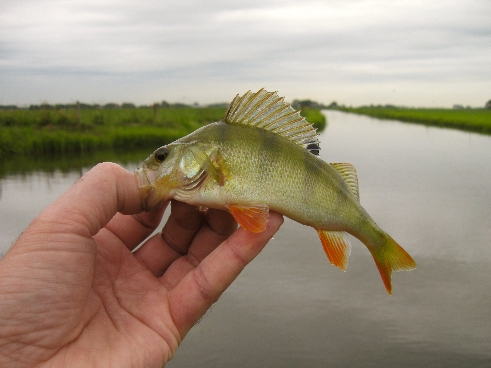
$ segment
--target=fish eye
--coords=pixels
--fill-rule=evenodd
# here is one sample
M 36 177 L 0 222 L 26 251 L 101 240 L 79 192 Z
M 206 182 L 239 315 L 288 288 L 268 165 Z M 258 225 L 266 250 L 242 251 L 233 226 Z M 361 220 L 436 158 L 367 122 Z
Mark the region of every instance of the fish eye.
M 166 147 L 161 147 L 156 151 L 154 155 L 155 159 L 158 163 L 161 163 L 167 158 L 169 151 Z

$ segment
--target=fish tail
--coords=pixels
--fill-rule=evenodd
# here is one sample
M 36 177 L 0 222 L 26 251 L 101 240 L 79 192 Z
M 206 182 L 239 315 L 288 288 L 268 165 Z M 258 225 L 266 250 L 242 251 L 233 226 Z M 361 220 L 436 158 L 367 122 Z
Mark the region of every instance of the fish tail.
M 368 247 L 374 259 L 386 289 L 389 294 L 392 294 L 392 286 L 391 277 L 392 271 L 411 270 L 416 268 L 416 264 L 412 257 L 398 244 L 387 234 L 385 232 L 382 237 L 383 241 L 383 245 L 376 247 Z

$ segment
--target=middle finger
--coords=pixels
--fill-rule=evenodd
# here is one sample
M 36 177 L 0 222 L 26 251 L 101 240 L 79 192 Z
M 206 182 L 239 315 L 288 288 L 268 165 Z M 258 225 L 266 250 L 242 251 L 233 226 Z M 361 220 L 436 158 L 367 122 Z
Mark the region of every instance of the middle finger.
M 187 274 L 191 271 L 226 239 L 237 230 L 237 223 L 230 213 L 222 210 L 208 209 L 206 215 L 207 221 L 201 228 L 194 238 L 186 256 L 180 258 L 171 264 L 161 279 L 164 285 L 169 289 L 173 289 L 181 280 Z
M 199 230 L 204 220 L 203 214 L 194 206 L 173 200 L 171 203 L 171 214 L 161 233 L 156 235 L 151 238 L 135 252 L 135 256 L 156 276 L 161 276 L 168 266 L 178 258 L 188 253 L 188 250 L 196 234 Z

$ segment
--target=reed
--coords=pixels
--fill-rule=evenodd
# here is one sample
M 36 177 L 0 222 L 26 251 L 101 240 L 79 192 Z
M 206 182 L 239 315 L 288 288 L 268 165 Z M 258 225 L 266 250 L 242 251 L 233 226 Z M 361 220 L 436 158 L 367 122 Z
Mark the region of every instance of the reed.
M 57 128 L 62 128 L 66 130 L 75 130 L 94 129 L 101 126 L 141 125 L 174 126 L 184 126 L 195 123 L 199 124 L 203 124 L 219 120 L 224 116 L 225 108 L 194 108 L 190 107 L 182 108 L 164 108 L 156 109 L 156 115 L 153 108 L 146 108 L 106 109 L 83 109 L 78 112 L 76 109 L 70 109 L 26 110 L 20 109 L 0 111 L 0 127 L 24 127 L 28 126 L 40 128 L 48 127 L 52 129 Z

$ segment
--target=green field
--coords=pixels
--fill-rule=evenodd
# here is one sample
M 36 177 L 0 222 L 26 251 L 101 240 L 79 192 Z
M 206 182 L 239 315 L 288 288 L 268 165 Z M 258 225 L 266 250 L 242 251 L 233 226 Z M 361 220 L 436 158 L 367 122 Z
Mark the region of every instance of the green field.
M 365 115 L 383 119 L 390 119 L 427 125 L 452 128 L 482 133 L 491 134 L 491 110 L 487 109 L 421 109 L 389 107 L 370 107 L 348 108 L 337 108 L 342 111 Z
M 43 155 L 91 152 L 110 149 L 129 150 L 136 150 L 149 147 L 155 148 L 173 141 L 185 135 L 206 124 L 221 120 L 227 110 L 223 107 L 209 108 L 183 107 L 169 107 L 154 109 L 149 107 L 141 108 L 95 109 L 53 109 L 29 110 L 19 109 L 0 111 L 0 159 L 17 155 Z M 319 129 L 325 128 L 325 117 L 317 110 L 308 109 L 301 113 Z

